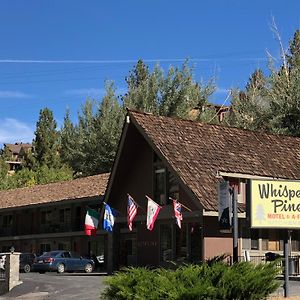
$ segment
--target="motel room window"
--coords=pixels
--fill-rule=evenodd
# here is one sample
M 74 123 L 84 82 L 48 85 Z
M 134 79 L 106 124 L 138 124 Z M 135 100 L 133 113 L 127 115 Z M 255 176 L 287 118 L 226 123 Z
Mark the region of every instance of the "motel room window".
M 60 223 L 66 224 L 70 224 L 71 222 L 71 212 L 70 208 L 63 208 L 65 209 L 60 209 L 59 212 L 59 219 Z
M 45 225 L 50 224 L 51 224 L 52 218 L 52 211 L 50 210 L 44 210 L 46 211 L 41 211 L 41 224 Z
M 267 251 L 283 251 L 283 242 L 282 231 L 280 230 L 271 229 L 269 230 L 262 230 L 262 250 Z
M 300 251 L 300 235 L 298 230 L 294 230 L 293 232 L 292 230 L 291 237 L 291 250 L 294 251 Z
M 49 252 L 51 249 L 50 244 L 46 243 L 41 243 L 40 246 L 40 254 L 42 254 L 46 252 Z
M 2 227 L 4 228 L 8 228 L 12 226 L 13 222 L 13 216 L 11 215 L 4 215 L 2 221 Z
M 251 245 L 251 250 L 259 250 L 259 230 L 257 229 L 250 229 L 250 233 Z

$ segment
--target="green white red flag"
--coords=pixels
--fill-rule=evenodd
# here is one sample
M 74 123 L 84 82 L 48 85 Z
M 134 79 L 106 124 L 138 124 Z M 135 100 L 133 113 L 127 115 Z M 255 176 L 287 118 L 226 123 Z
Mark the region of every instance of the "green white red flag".
M 86 235 L 90 236 L 92 235 L 96 235 L 96 233 L 98 226 L 100 215 L 98 212 L 92 209 L 88 208 L 87 211 L 85 219 L 85 231 Z

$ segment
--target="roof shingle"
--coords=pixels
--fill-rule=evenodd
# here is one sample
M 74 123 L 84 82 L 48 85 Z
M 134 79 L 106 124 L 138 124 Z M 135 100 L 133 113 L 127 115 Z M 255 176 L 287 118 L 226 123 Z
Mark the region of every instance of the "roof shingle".
M 66 200 L 85 198 L 99 196 L 103 196 L 105 192 L 109 175 L 109 173 L 103 174 L 61 182 L 52 183 L 43 185 L 38 185 L 31 187 L 21 188 L 10 190 L 0 191 L 0 209 L 17 207 L 30 205 L 51 203 Z
M 264 133 L 217 125 L 212 125 L 199 122 L 163 117 L 129 110 L 130 115 L 148 136 L 184 182 L 192 191 L 207 210 L 217 210 L 217 171 L 252 175 L 291 179 L 300 179 L 300 138 L 291 137 Z

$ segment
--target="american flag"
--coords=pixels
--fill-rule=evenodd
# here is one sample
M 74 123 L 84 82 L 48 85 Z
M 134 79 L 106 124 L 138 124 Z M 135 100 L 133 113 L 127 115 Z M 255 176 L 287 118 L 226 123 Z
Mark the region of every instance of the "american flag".
M 181 229 L 181 224 L 182 218 L 183 220 L 182 214 L 181 212 L 182 208 L 181 204 L 176 200 L 173 200 L 173 204 L 174 212 L 176 220 L 176 222 L 179 228 Z
M 133 220 L 135 217 L 137 213 L 137 209 L 138 207 L 134 200 L 133 199 L 129 194 L 128 197 L 128 203 L 127 208 L 128 226 L 130 231 L 132 231 L 132 224 Z

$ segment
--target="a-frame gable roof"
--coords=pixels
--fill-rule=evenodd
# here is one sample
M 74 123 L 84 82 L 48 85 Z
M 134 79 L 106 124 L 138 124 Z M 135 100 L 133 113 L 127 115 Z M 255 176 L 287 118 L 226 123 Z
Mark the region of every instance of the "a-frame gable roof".
M 218 172 L 239 173 L 258 176 L 292 179 L 300 179 L 300 138 L 289 137 L 258 132 L 217 125 L 213 125 L 197 122 L 153 115 L 129 110 L 130 119 L 156 148 L 175 171 L 179 177 L 198 199 L 206 210 L 217 210 L 217 176 Z

